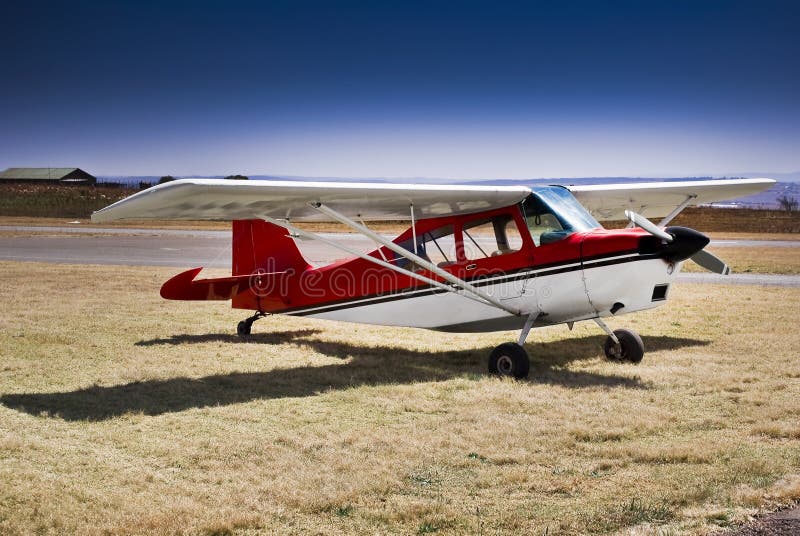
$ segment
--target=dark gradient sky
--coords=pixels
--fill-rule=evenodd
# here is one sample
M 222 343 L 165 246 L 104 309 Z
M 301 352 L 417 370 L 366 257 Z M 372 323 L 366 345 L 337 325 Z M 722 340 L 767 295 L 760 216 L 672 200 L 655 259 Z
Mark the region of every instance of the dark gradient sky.
M 618 2 L 222 2 L 5 2 L 0 9 L 0 166 L 79 166 L 95 174 L 276 174 L 365 177 L 370 176 L 480 178 L 725 174 L 749 170 L 798 171 L 800 160 L 800 2 L 752 1 L 638 1 Z

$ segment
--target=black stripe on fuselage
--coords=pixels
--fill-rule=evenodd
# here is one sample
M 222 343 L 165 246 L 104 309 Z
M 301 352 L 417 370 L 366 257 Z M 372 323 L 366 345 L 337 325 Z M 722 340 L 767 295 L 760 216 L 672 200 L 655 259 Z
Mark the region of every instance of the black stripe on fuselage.
M 480 287 L 577 271 L 586 268 L 594 268 L 639 261 L 656 259 L 660 256 L 656 254 L 640 254 L 632 257 L 635 252 L 617 252 L 612 255 L 590 257 L 582 263 L 579 259 L 537 266 L 536 268 L 526 267 L 492 275 L 478 277 L 465 280 L 475 287 Z M 344 299 L 317 305 L 310 305 L 273 312 L 275 314 L 285 314 L 297 316 L 304 316 L 331 312 L 355 307 L 372 305 L 448 292 L 445 290 L 429 286 L 411 287 L 383 293 Z

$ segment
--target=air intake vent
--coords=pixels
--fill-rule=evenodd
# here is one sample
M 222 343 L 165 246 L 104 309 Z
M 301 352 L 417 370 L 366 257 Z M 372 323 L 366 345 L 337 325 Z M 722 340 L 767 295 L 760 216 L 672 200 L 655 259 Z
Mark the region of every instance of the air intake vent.
M 653 302 L 666 300 L 668 290 L 669 286 L 668 284 L 664 284 L 660 285 L 655 285 L 652 295 L 652 300 Z

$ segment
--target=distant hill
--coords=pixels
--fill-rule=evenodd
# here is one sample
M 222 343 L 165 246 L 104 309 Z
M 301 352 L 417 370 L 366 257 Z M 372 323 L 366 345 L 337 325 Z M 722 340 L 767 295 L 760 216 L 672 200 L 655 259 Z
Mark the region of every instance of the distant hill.
M 800 182 L 800 170 L 795 172 L 784 173 L 774 172 L 745 172 L 726 175 L 731 176 L 751 178 L 760 178 L 762 177 L 771 178 L 781 182 Z

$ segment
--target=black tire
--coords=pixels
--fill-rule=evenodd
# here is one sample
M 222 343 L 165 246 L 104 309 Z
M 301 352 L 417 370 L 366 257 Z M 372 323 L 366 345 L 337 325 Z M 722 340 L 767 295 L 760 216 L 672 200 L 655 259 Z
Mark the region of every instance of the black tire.
M 247 336 L 251 334 L 251 329 L 252 323 L 246 320 L 239 322 L 237 326 L 237 334 L 241 337 Z
M 611 360 L 620 361 L 628 361 L 634 363 L 638 363 L 642 360 L 645 350 L 642 340 L 639 335 L 635 331 L 627 329 L 619 329 L 614 331 L 614 333 L 620 342 L 619 348 L 610 337 L 607 338 L 604 345 L 604 351 L 607 358 Z
M 520 379 L 528 377 L 530 364 L 528 355 L 524 348 L 515 343 L 505 343 L 498 346 L 491 352 L 488 362 L 488 369 L 491 374 L 495 374 L 501 376 L 508 376 Z

